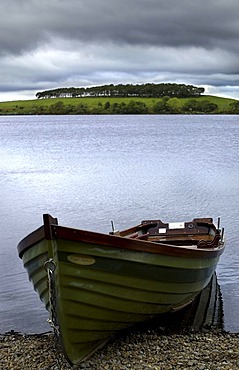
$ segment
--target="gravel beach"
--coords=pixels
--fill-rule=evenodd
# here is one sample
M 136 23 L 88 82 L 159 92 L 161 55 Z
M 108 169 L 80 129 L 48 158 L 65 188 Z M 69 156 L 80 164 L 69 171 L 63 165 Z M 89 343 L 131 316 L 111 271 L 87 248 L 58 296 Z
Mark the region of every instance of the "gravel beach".
M 239 370 L 239 333 L 227 333 L 222 331 L 179 334 L 172 334 L 151 330 L 147 330 L 143 332 L 138 331 L 125 334 L 120 337 L 110 341 L 105 347 L 97 352 L 88 360 L 75 367 L 71 367 L 66 361 L 62 353 L 57 347 L 52 333 L 37 335 L 23 335 L 13 332 L 0 335 L 0 370 L 32 370 L 36 369 L 47 370 L 81 369 L 102 370 L 124 370 L 129 369 L 134 370 L 147 370 L 151 369 L 158 370 L 176 369 L 221 370 Z

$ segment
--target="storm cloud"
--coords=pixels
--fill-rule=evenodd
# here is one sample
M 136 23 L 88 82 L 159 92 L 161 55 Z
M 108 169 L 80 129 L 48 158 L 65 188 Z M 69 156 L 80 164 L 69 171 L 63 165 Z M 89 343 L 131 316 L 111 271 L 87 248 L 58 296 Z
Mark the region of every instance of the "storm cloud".
M 109 83 L 119 83 L 170 82 L 187 83 L 204 86 L 209 93 L 239 98 L 239 48 L 238 44 L 239 32 L 239 2 L 235 0 L 180 0 L 120 0 L 70 0 L 66 1 L 58 0 L 2 0 L 0 7 L 0 100 L 22 97 L 33 98 L 37 91 L 66 86 L 88 86 Z

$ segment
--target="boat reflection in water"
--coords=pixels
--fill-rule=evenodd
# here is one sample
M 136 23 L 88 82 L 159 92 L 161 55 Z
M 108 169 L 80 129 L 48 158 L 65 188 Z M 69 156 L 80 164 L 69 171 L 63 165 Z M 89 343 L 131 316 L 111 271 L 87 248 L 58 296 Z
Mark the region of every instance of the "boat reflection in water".
M 157 327 L 164 331 L 175 332 L 196 332 L 219 331 L 224 330 L 224 322 L 223 299 L 219 283 L 215 271 L 209 283 L 197 296 L 189 305 L 174 313 L 170 313 L 163 315 L 149 323 L 149 326 Z

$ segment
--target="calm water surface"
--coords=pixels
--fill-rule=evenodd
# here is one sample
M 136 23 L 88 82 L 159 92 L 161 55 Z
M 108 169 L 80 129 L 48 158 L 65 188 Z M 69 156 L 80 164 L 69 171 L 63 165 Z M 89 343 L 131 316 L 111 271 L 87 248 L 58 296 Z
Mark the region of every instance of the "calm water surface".
M 110 220 L 114 220 L 116 227 L 120 229 L 131 226 L 146 218 L 160 218 L 164 221 L 189 221 L 195 217 L 212 217 L 216 220 L 219 215 L 226 232 L 227 248 L 220 261 L 217 272 L 223 294 L 225 317 L 225 330 L 239 332 L 238 314 L 239 298 L 239 116 L 44 116 L 34 117 L 0 117 L 0 187 L 1 191 L 0 204 L 0 224 L 1 236 L 0 259 L 0 332 L 12 330 L 23 332 L 42 332 L 50 330 L 47 321 L 48 315 L 28 280 L 27 275 L 17 254 L 16 245 L 24 236 L 42 224 L 42 213 L 49 213 L 58 218 L 60 223 L 68 226 L 88 229 L 108 233 L 111 228 Z

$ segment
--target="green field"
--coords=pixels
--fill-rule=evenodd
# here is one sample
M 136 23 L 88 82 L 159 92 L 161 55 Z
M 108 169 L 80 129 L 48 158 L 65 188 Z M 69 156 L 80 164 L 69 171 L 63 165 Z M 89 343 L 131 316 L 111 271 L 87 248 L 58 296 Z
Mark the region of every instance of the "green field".
M 0 102 L 0 115 L 28 115 L 51 114 L 168 114 L 172 113 L 177 114 L 204 114 L 239 114 L 239 101 L 232 99 L 223 98 L 214 96 L 204 95 L 196 98 L 148 98 L 128 97 L 124 98 L 98 97 L 61 98 L 40 99 L 3 102 Z

